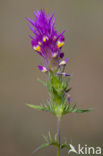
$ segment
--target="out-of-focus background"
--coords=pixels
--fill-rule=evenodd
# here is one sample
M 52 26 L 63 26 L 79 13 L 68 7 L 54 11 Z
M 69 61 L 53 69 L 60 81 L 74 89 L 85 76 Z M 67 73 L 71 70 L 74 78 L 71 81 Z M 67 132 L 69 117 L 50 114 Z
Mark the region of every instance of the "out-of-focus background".
M 56 132 L 56 117 L 48 113 L 40 112 L 27 108 L 26 103 L 36 104 L 45 103 L 48 97 L 48 92 L 42 85 L 37 82 L 37 78 L 40 77 L 45 81 L 45 74 L 43 74 L 37 69 L 37 65 L 41 65 L 42 59 L 37 55 L 33 55 L 33 51 L 30 44 L 29 34 L 32 34 L 29 29 L 26 23 L 25 17 L 33 18 L 33 11 L 41 8 L 45 8 L 46 12 L 50 14 L 55 10 L 56 23 L 56 27 L 60 32 L 65 29 L 66 31 L 65 35 L 66 41 L 63 51 L 65 52 L 65 57 L 69 56 L 70 60 L 66 69 L 69 73 L 73 72 L 73 76 L 70 84 L 73 88 L 72 93 L 72 102 L 77 102 L 79 108 L 94 108 L 93 112 L 81 114 L 73 114 L 67 115 L 63 118 L 61 127 L 62 141 L 63 137 L 67 138 L 68 142 L 72 141 L 73 145 L 81 144 L 86 145 L 84 144 L 95 146 L 102 146 L 103 142 L 103 71 L 103 0 L 28 0 L 1 0 L 0 3 L 0 155 L 5 156 L 30 156 L 35 147 L 43 143 L 42 135 L 47 135 L 48 131 L 52 131 L 53 136 Z M 56 149 L 51 147 L 50 147 L 35 154 L 37 156 L 56 155 Z M 68 155 L 65 149 L 61 155 Z

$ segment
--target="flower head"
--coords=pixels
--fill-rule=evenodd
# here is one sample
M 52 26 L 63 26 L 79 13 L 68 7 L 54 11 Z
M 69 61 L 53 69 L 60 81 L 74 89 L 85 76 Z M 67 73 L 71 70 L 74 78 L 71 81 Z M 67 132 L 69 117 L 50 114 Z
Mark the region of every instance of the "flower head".
M 31 29 L 34 34 L 34 37 L 30 36 L 31 40 L 32 47 L 37 53 L 43 57 L 45 65 L 47 68 L 51 64 L 52 60 L 55 60 L 56 63 L 54 64 L 59 65 L 59 62 L 60 58 L 63 58 L 64 54 L 61 50 L 64 44 L 65 39 L 64 38 L 63 31 L 60 35 L 55 29 L 54 26 L 55 22 L 55 18 L 53 19 L 54 12 L 51 16 L 45 14 L 45 13 L 44 9 L 39 10 L 41 11 L 34 12 L 35 17 L 34 20 L 32 20 L 29 18 L 26 19 L 31 23 L 32 27 L 29 25 L 28 25 L 30 29 Z

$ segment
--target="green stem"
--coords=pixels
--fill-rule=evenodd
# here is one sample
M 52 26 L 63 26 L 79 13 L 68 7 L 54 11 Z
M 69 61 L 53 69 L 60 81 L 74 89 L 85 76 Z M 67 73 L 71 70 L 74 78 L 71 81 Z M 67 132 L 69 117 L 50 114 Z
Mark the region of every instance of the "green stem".
M 57 156 L 60 156 L 60 148 L 57 148 Z
M 60 156 L 60 123 L 61 119 L 59 118 L 58 117 L 57 124 L 57 141 L 59 145 L 59 147 L 57 149 L 57 156 Z

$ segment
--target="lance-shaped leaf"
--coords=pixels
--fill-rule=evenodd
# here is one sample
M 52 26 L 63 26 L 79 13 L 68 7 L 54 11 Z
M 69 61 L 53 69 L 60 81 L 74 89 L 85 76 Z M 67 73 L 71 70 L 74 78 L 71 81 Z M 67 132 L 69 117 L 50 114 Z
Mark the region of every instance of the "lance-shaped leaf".
M 68 92 L 68 86 L 69 83 L 71 79 L 72 75 L 71 73 L 69 77 L 65 77 L 65 80 L 63 81 L 64 89 L 66 92 Z M 72 88 L 69 90 L 70 91 Z M 66 91 L 66 90 L 67 90 L 67 91 Z
M 39 81 L 43 86 L 47 87 L 47 83 L 38 78 L 37 81 Z
M 29 107 L 37 110 L 47 111 L 47 108 L 43 106 L 34 105 L 32 104 L 25 104 Z
M 69 144 L 61 144 L 60 148 L 63 149 L 63 148 L 67 148 L 67 150 L 70 150 L 71 149 Z
M 54 137 L 54 139 L 51 135 L 49 131 L 48 136 L 43 136 L 46 142 L 47 143 L 52 146 L 60 147 L 59 146 L 59 145 L 57 141 L 57 133 Z
M 33 154 L 41 149 L 42 149 L 50 145 L 49 143 L 44 143 L 46 144 L 43 144 L 36 148 L 32 153 Z
M 56 107 L 55 103 L 50 104 L 49 100 L 48 103 L 44 105 L 40 105 L 39 107 L 39 105 L 27 104 L 26 105 L 31 108 L 42 111 L 50 112 L 55 115 L 55 105 Z
M 84 109 L 80 109 L 76 108 L 72 111 L 70 112 L 82 113 L 89 112 L 93 110 L 92 108 Z
M 74 106 L 70 107 L 70 105 L 65 105 L 63 112 L 63 114 L 72 113 L 83 113 L 92 111 L 92 109 L 90 108 L 86 109 L 82 109 L 76 108 L 76 103 Z
M 70 91 L 71 91 L 72 87 L 71 87 L 66 90 L 65 91 L 66 93 Z

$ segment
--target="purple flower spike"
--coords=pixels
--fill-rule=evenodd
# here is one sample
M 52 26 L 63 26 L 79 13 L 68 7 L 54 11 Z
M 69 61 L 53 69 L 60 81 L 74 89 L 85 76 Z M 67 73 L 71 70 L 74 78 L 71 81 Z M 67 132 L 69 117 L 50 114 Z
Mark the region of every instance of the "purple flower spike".
M 48 68 L 44 67 L 45 66 L 40 66 L 39 64 L 38 69 L 39 67 L 40 71 L 44 72 L 48 72 Z
M 69 76 L 71 75 L 67 73 L 55 73 L 58 75 Z
M 51 61 L 51 59 L 56 58 L 58 59 L 63 58 L 64 54 L 62 52 L 61 54 L 61 49 L 63 46 L 65 41 L 64 37 L 63 32 L 59 34 L 55 29 L 54 26 L 55 22 L 55 18 L 53 19 L 54 12 L 51 16 L 45 14 L 45 13 L 44 9 L 39 10 L 41 11 L 34 12 L 35 17 L 34 20 L 29 19 L 31 18 L 26 18 L 32 26 L 28 25 L 31 30 L 34 34 L 34 37 L 30 36 L 31 40 L 32 47 L 39 55 L 43 57 L 45 65 L 48 66 Z M 56 59 L 55 61 L 57 62 Z
M 64 65 L 66 65 L 69 59 L 70 58 L 66 58 L 66 59 L 60 62 L 59 65 L 59 66 Z

